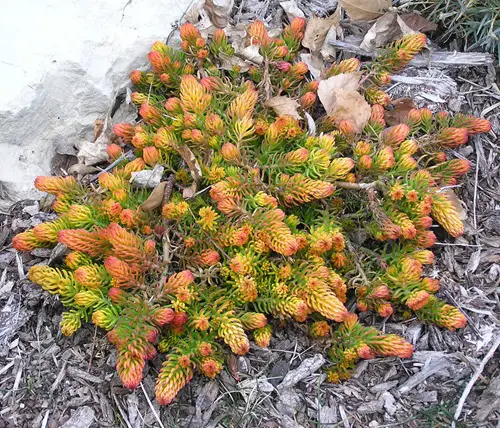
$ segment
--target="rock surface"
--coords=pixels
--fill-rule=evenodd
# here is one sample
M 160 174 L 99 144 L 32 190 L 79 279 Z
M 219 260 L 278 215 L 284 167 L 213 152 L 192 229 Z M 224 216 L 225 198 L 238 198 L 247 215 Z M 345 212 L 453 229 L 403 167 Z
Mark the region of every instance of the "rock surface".
M 109 110 L 117 92 L 128 84 L 128 73 L 135 68 L 142 68 L 147 64 L 146 56 L 152 43 L 157 40 L 165 40 L 171 30 L 173 23 L 180 18 L 191 2 L 186 0 L 28 0 L 20 7 L 19 2 L 9 1 L 2 5 L 0 19 L 0 130 L 0 209 L 4 209 L 16 200 L 37 196 L 32 183 L 36 176 L 50 173 L 52 159 L 55 153 L 76 155 L 76 147 L 86 141 L 92 141 L 94 120 L 104 117 Z

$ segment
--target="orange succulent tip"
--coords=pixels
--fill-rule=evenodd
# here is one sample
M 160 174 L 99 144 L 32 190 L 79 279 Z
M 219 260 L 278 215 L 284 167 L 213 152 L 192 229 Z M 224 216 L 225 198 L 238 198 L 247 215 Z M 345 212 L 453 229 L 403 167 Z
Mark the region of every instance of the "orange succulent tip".
M 421 33 L 417 33 L 415 34 L 411 34 L 406 36 L 399 42 L 400 48 L 405 50 L 407 54 L 413 56 L 422 50 L 426 46 L 427 42 L 427 38 L 425 34 Z
M 233 162 L 237 162 L 240 160 L 241 154 L 240 150 L 233 144 L 229 142 L 227 142 L 222 146 L 221 150 L 221 154 L 225 161 L 235 163 Z
M 392 147 L 384 147 L 378 151 L 374 157 L 374 163 L 376 168 L 383 170 L 387 170 L 391 168 L 395 165 L 395 161 L 394 154 Z
M 162 73 L 160 76 L 160 81 L 166 85 L 170 83 L 171 77 L 170 75 L 166 73 Z
M 40 176 L 35 179 L 34 184 L 37 190 L 56 195 L 59 193 L 68 193 L 77 189 L 77 184 L 75 178 L 71 176 L 62 177 L 48 176 Z
M 145 359 L 134 355 L 131 352 L 127 351 L 123 354 L 119 353 L 117 360 L 117 370 L 123 385 L 125 388 L 134 389 L 138 387 L 142 379 L 143 375 L 143 371 L 145 364 Z
M 364 343 L 362 343 L 356 350 L 358 357 L 364 359 L 372 359 L 376 357 L 376 355 L 374 351 L 369 348 L 369 346 Z
M 152 51 L 148 53 L 148 59 L 152 66 L 154 72 L 157 73 L 161 73 L 163 70 L 165 66 L 164 58 L 163 54 L 157 51 Z
M 173 113 L 177 113 L 182 111 L 182 107 L 180 99 L 176 97 L 170 97 L 172 98 L 168 98 L 165 104 L 165 109 L 169 112 Z
M 368 155 L 371 153 L 372 149 L 372 144 L 366 141 L 359 141 L 356 145 L 354 149 L 354 155 L 359 156 Z
M 198 37 L 195 42 L 195 46 L 198 48 L 204 48 L 206 45 L 206 40 L 204 38 L 200 37 Z
M 108 291 L 108 296 L 112 302 L 116 304 L 120 304 L 124 302 L 126 299 L 128 295 L 125 291 L 117 287 L 111 287 Z
M 98 310 L 92 313 L 92 323 L 101 328 L 108 330 L 116 323 L 116 319 L 109 311 L 103 310 Z
M 464 175 L 470 171 L 471 166 L 470 162 L 466 159 L 454 159 L 449 161 L 447 166 L 452 172 L 456 177 Z
M 92 263 L 92 259 L 87 255 L 81 252 L 77 251 L 74 251 L 70 253 L 65 257 L 65 263 L 67 267 L 73 270 L 74 270 L 81 266 L 90 264 Z
M 162 213 L 165 218 L 169 220 L 179 220 L 183 218 L 188 212 L 189 206 L 186 201 L 180 201 L 178 202 L 169 202 L 163 206 Z
M 415 154 L 418 150 L 419 148 L 418 143 L 414 140 L 406 140 L 401 143 L 399 147 L 398 152 L 402 154 L 411 155 Z
M 468 131 L 469 135 L 472 135 L 480 133 L 486 133 L 490 132 L 492 128 L 490 120 L 478 118 L 477 117 L 469 116 L 469 122 L 466 127 Z
M 369 87 L 365 92 L 365 97 L 370 104 L 377 104 L 382 106 L 386 106 L 390 104 L 390 98 L 388 94 L 380 90 L 375 87 Z
M 409 299 L 408 299 L 406 303 L 409 308 L 413 310 L 418 310 L 422 308 L 428 303 L 430 296 L 430 295 L 427 291 L 423 290 L 419 290 L 411 295 Z
M 341 253 L 333 253 L 331 257 L 331 259 L 332 263 L 335 268 L 340 269 L 345 266 L 347 262 L 347 258 L 345 254 Z
M 30 230 L 17 234 L 12 240 L 12 244 L 14 248 L 18 251 L 30 251 L 43 245 L 39 240 L 32 230 Z
M 311 92 L 316 93 L 318 89 L 319 85 L 319 80 L 312 80 L 314 81 L 307 82 L 304 86 L 303 88 L 305 92 Z
M 92 306 L 99 301 L 100 301 L 100 297 L 92 292 L 90 291 L 82 291 L 75 294 L 74 299 L 75 304 L 79 306 L 87 308 L 88 307 Z
M 206 76 L 208 77 L 203 77 L 200 81 L 200 83 L 203 87 L 209 91 L 213 91 L 220 90 L 223 86 L 223 82 L 218 78 L 214 76 Z
M 218 45 L 220 45 L 224 43 L 227 39 L 225 32 L 223 29 L 218 28 L 213 36 L 213 41 Z
M 396 183 L 390 187 L 388 193 L 389 196 L 392 200 L 397 201 L 403 199 L 405 193 L 404 186 L 399 183 Z
M 61 319 L 60 326 L 62 334 L 66 336 L 70 336 L 76 332 L 81 326 L 81 319 L 79 313 L 75 311 L 68 312 L 64 312 Z
M 213 349 L 211 344 L 206 342 L 201 342 L 198 347 L 198 351 L 200 355 L 206 357 L 210 356 L 213 352 Z
M 143 73 L 139 70 L 135 70 L 130 73 L 130 79 L 132 82 L 132 83 L 136 85 L 140 84 L 143 78 Z
M 180 288 L 184 288 L 190 285 L 194 280 L 194 276 L 192 272 L 188 270 L 185 270 L 172 275 L 167 279 L 169 280 L 165 280 L 165 287 L 168 292 L 174 292 Z
M 376 310 L 379 315 L 383 317 L 388 317 L 392 315 L 393 313 L 393 308 L 391 304 L 387 302 L 386 302 L 376 306 Z
M 160 160 L 160 153 L 157 148 L 153 146 L 144 147 L 142 156 L 144 160 L 147 165 L 152 167 L 156 165 Z
M 218 361 L 212 358 L 207 358 L 203 359 L 199 367 L 200 372 L 206 376 L 212 379 L 213 379 L 221 372 L 223 368 L 222 364 Z
M 65 245 L 72 250 L 86 253 L 93 257 L 101 255 L 104 248 L 104 242 L 100 236 L 95 232 L 90 232 L 84 229 L 75 229 L 71 230 L 61 230 L 58 235 L 59 242 Z
M 171 322 L 171 325 L 175 327 L 179 327 L 183 326 L 187 323 L 188 319 L 188 317 L 186 313 L 184 312 L 176 312 L 175 311 L 174 316 Z
M 386 335 L 382 337 L 379 343 L 377 343 L 377 353 L 386 356 L 396 356 L 402 358 L 410 358 L 413 354 L 414 349 L 413 346 L 401 337 L 396 335 Z
M 316 94 L 313 92 L 306 92 L 300 99 L 300 103 L 303 109 L 311 109 L 316 101 Z
M 426 248 L 432 247 L 436 242 L 437 240 L 436 235 L 431 231 L 425 230 L 417 233 L 417 237 L 416 235 L 415 241 L 419 247 Z
M 440 325 L 452 331 L 459 328 L 463 328 L 466 326 L 467 322 L 465 315 L 456 308 L 450 305 L 444 305 L 441 309 Z
M 265 315 L 261 313 L 247 312 L 241 316 L 240 320 L 243 326 L 247 330 L 253 330 L 259 328 L 263 328 L 267 323 L 267 319 Z
M 406 171 L 410 171 L 417 168 L 418 164 L 416 159 L 411 156 L 407 155 L 403 155 L 399 160 L 397 163 L 397 167 L 399 170 Z
M 384 120 L 385 111 L 383 106 L 379 104 L 374 104 L 372 107 L 371 111 L 370 122 L 377 123 L 375 124 L 380 124 L 381 126 L 385 126 L 385 118 Z
M 407 124 L 412 127 L 420 124 L 422 120 L 422 114 L 420 109 L 412 109 L 408 112 L 406 120 Z
M 358 168 L 364 170 L 370 170 L 373 164 L 373 160 L 370 156 L 366 155 L 364 155 L 360 157 L 357 164 Z
M 123 153 L 123 152 L 120 146 L 117 144 L 111 143 L 113 144 L 108 145 L 106 149 L 106 151 L 111 160 L 113 160 L 113 161 L 119 158 Z
M 190 42 L 191 43 L 195 43 L 197 39 L 201 37 L 199 30 L 192 24 L 188 22 L 186 22 L 181 26 L 180 30 L 180 34 L 181 40 Z
M 269 346 L 271 340 L 272 334 L 272 329 L 270 325 L 269 324 L 261 328 L 257 329 L 253 331 L 253 335 L 255 343 L 260 347 L 265 348 Z
M 199 60 L 207 58 L 209 54 L 208 50 L 204 49 L 200 49 L 197 53 L 196 55 Z
M 329 324 L 325 321 L 318 321 L 311 324 L 310 331 L 311 337 L 317 337 L 315 338 L 328 336 L 330 332 L 330 328 Z
M 145 94 L 138 92 L 133 92 L 131 95 L 131 99 L 134 104 L 139 106 L 146 102 L 147 102 L 147 94 Z
M 347 312 L 344 316 L 342 322 L 343 322 L 345 327 L 350 330 L 358 323 L 358 317 L 356 314 L 349 312 Z
M 424 290 L 430 293 L 436 293 L 440 288 L 440 283 L 439 279 L 434 279 L 427 277 L 422 279 L 420 283 L 420 287 Z
M 332 160 L 328 168 L 327 172 L 327 176 L 335 180 L 344 179 L 348 174 L 355 166 L 355 161 L 350 158 L 337 158 Z
M 208 267 L 216 265 L 220 260 L 220 256 L 218 252 L 216 250 L 212 250 L 208 249 L 199 254 L 195 257 L 196 262 L 202 266 L 203 267 Z
M 436 142 L 440 145 L 446 148 L 456 148 L 461 145 L 464 144 L 468 141 L 469 134 L 466 128 L 444 128 L 438 132 Z
M 287 56 L 289 52 L 288 48 L 285 46 L 278 46 L 274 49 L 273 53 L 273 57 L 278 58 L 283 58 Z
M 379 84 L 385 86 L 385 85 L 389 85 L 391 82 L 391 76 L 390 74 L 386 72 L 382 72 L 376 76 L 376 79 Z
M 382 143 L 389 146 L 398 146 L 404 141 L 405 141 L 410 132 L 410 127 L 406 124 L 401 124 L 385 129 L 382 133 L 380 137 Z
M 135 129 L 134 125 L 130 123 L 125 122 L 123 123 L 114 124 L 113 129 L 114 134 L 122 138 L 127 142 L 131 141 L 135 134 Z
M 298 17 L 294 17 L 296 18 L 293 18 L 290 24 L 291 31 L 296 35 L 303 33 L 305 29 L 307 22 L 308 21 L 304 18 Z
M 389 289 L 387 285 L 383 284 L 384 285 L 379 285 L 374 288 L 370 293 L 369 296 L 370 298 L 379 299 L 388 299 L 391 295 L 390 289 Z
M 442 152 L 437 152 L 433 154 L 433 158 L 436 162 L 441 163 L 446 161 L 447 159 L 447 155 L 446 153 L 441 151 Z
M 293 65 L 290 70 L 290 73 L 295 76 L 298 77 L 304 76 L 309 70 L 307 64 L 303 62 L 300 62 Z
M 255 21 L 250 24 L 247 30 L 247 34 L 251 45 L 262 45 L 267 46 L 271 40 L 268 35 L 267 31 L 263 22 L 261 21 Z
M 455 238 L 462 235 L 464 231 L 464 227 L 457 210 L 450 199 L 445 194 L 435 193 L 432 196 L 431 215 L 449 234 Z
M 357 133 L 356 132 L 353 121 L 348 120 L 341 120 L 338 126 L 341 133 L 345 135 L 346 136 L 352 136 Z
M 139 113 L 142 118 L 148 123 L 154 124 L 161 120 L 162 116 L 160 111 L 155 107 L 146 102 L 146 103 L 142 104 L 139 110 Z
M 419 198 L 419 195 L 417 191 L 415 190 L 408 190 L 407 192 L 406 190 L 405 196 L 406 200 L 411 203 L 417 202 Z
M 348 173 L 345 177 L 345 181 L 347 182 L 354 183 L 357 181 L 355 174 L 352 173 Z

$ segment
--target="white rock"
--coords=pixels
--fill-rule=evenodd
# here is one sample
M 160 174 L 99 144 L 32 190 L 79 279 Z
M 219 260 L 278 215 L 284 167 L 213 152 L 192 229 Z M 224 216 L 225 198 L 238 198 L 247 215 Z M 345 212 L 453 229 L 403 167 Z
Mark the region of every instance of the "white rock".
M 76 154 L 75 147 L 93 140 L 93 122 L 106 115 L 117 92 L 128 84 L 128 74 L 133 69 L 146 67 L 146 55 L 155 40 L 165 40 L 175 22 L 189 6 L 191 0 L 28 0 L 21 4 L 13 1 L 3 3 L 0 18 L 0 151 L 0 190 L 8 191 L 11 201 L 0 198 L 0 207 L 4 208 L 14 200 L 37 196 L 32 183 L 36 176 L 50 173 L 51 160 L 55 153 Z

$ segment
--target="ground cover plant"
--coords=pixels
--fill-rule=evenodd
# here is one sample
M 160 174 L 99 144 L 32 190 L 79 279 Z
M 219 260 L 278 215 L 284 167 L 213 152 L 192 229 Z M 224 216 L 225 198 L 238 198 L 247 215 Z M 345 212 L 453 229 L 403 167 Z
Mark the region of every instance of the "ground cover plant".
M 251 337 L 258 346 L 267 347 L 272 335 L 270 317 L 276 325 L 291 319 L 308 324 L 313 337 L 331 336 L 329 382 L 346 380 L 358 360 L 384 355 L 410 357 L 414 348 L 402 338 L 361 324 L 355 311 L 371 311 L 383 317 L 416 315 L 421 321 L 452 330 L 466 326 L 466 320 L 461 311 L 436 297 L 440 281 L 426 274 L 425 266 L 433 263 L 434 221 L 454 238 L 464 233 L 452 188 L 470 168 L 468 160 L 450 159 L 447 152 L 467 142 L 470 135 L 490 131 L 489 121 L 459 114 L 454 117 L 424 109 L 412 109 L 400 124 L 387 127 L 383 113 L 391 101 L 382 88 L 390 83 L 390 75 L 404 67 L 427 43 L 424 34 L 408 35 L 380 53 L 374 61 L 365 65 L 353 57 L 331 65 L 318 80 L 311 80 L 306 64 L 295 59 L 303 38 L 306 20 L 295 18 L 277 39 L 270 36 L 261 21 L 250 24 L 244 44 L 261 60 L 259 66 L 233 60 L 234 48 L 222 29 L 206 40 L 191 23 L 181 27 L 182 52 L 157 41 L 149 54 L 152 71 L 130 73 L 136 89 L 131 98 L 139 107 L 140 122 L 115 125 L 116 142 L 107 148 L 113 168 L 82 184 L 71 177 L 38 177 L 35 187 L 56 197 L 52 207 L 59 217 L 15 236 L 13 246 L 21 252 L 63 243 L 70 251 L 60 266 L 38 265 L 30 268 L 29 279 L 57 296 L 68 309 L 61 321 L 62 334 L 71 335 L 88 320 L 108 331 L 108 338 L 118 349 L 117 370 L 126 388 L 139 386 L 146 361 L 164 353 L 164 361 L 156 382 L 156 400 L 167 405 L 197 372 L 213 378 L 222 370 L 227 351 L 242 355 L 249 351 Z M 160 173 L 162 181 L 153 187 L 139 177 L 151 177 Z

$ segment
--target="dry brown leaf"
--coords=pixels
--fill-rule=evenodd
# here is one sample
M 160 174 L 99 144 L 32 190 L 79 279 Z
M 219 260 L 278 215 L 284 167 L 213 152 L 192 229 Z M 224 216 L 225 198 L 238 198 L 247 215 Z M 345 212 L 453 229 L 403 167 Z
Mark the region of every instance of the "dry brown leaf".
M 221 69 L 231 71 L 235 66 L 239 68 L 240 72 L 245 72 L 249 70 L 251 64 L 248 62 L 234 55 L 228 55 L 223 52 L 219 52 L 219 58 L 221 62 Z
M 159 183 L 151 193 L 149 197 L 139 206 L 143 211 L 148 212 L 152 211 L 157 208 L 161 206 L 167 182 L 168 181 L 164 181 Z
M 297 110 L 300 106 L 297 101 L 287 97 L 283 96 L 278 96 L 268 99 L 264 104 L 267 108 L 272 108 L 278 116 L 284 115 L 288 115 L 298 120 L 302 119 L 301 118 Z
M 403 14 L 399 17 L 404 21 L 406 25 L 414 31 L 423 33 L 428 32 L 435 31 L 437 28 L 437 24 L 433 22 L 428 20 L 420 15 L 413 13 L 408 14 Z
M 193 153 L 189 148 L 190 147 L 183 145 L 185 146 L 180 146 L 176 148 L 176 149 L 181 156 L 188 167 L 190 171 L 192 177 L 194 181 L 199 181 L 202 177 L 202 171 L 200 166 L 196 158 Z
M 328 115 L 334 118 L 337 124 L 344 120 L 350 121 L 354 127 L 356 132 L 361 132 L 371 116 L 371 108 L 362 95 L 357 90 L 360 78 L 360 73 L 350 73 L 334 76 L 320 82 L 318 90 L 318 96 Z
M 232 10 L 234 4 L 234 0 L 205 0 L 204 8 L 208 15 L 211 21 L 216 27 L 220 28 L 224 28 L 228 25 L 229 15 Z
M 392 4 L 392 0 L 340 0 L 339 3 L 342 8 L 344 8 L 347 14 L 352 21 L 367 21 L 375 19 L 381 16 Z
M 395 13 L 391 12 L 388 12 L 380 17 L 370 29 L 365 36 L 360 46 L 361 49 L 370 52 L 377 48 L 383 47 L 400 38 L 405 35 L 415 33 L 412 29 L 406 25 L 404 21 Z
M 333 89 L 339 89 L 355 91 L 358 89 L 361 76 L 361 72 L 356 72 L 354 73 L 342 73 L 338 75 L 329 78 L 325 80 L 321 80 L 319 84 L 318 90 L 318 94 L 319 98 L 323 105 L 327 113 L 332 109 L 332 104 L 333 100 L 331 96 Z
M 96 141 L 101 134 L 104 128 L 105 122 L 105 121 L 101 119 L 97 119 L 94 123 L 94 142 Z
M 409 111 L 417 107 L 414 103 L 412 99 L 406 98 L 400 98 L 392 101 L 392 110 L 387 110 L 384 112 L 384 116 L 386 123 L 390 126 L 398 125 L 398 124 L 406 122 Z
M 307 48 L 312 52 L 318 52 L 322 48 L 329 30 L 334 25 L 339 25 L 339 15 L 334 14 L 327 18 L 322 18 L 314 17 L 310 18 L 307 24 L 302 42 L 302 45 Z

